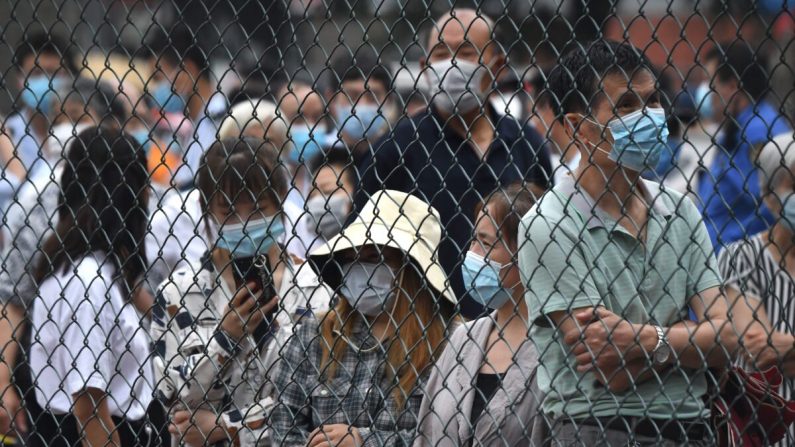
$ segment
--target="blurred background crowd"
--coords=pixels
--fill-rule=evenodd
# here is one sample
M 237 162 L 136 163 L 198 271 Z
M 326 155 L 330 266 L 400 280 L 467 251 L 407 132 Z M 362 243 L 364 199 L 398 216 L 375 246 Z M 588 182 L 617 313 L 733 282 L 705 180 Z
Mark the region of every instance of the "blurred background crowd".
M 332 298 L 341 284 L 297 268 L 312 257 L 335 255 L 322 252 L 357 215 L 378 221 L 378 192 L 384 189 L 414 194 L 434 207 L 434 213 L 413 215 L 411 206 L 390 216 L 396 226 L 440 220 L 440 231 L 429 230 L 438 276 L 424 271 L 439 301 L 447 301 L 462 318 L 475 319 L 499 307 L 472 293 L 465 260 L 471 241 L 480 238 L 475 220 L 491 193 L 518 183 L 525 194 L 511 197 L 529 207 L 545 191 L 566 181 L 587 159 L 562 119 L 567 101 L 549 85 L 563 54 L 598 39 L 626 42 L 638 48 L 652 65 L 669 135 L 659 160 L 640 174 L 694 200 L 706 229 L 712 256 L 720 256 L 721 274 L 737 281 L 736 244 L 789 220 L 795 201 L 775 200 L 763 181 L 773 181 L 777 168 L 794 166 L 792 122 L 795 117 L 795 21 L 788 0 L 733 1 L 601 2 L 540 0 L 532 2 L 481 1 L 471 5 L 438 0 L 241 2 L 222 0 L 74 0 L 59 2 L 3 2 L 0 6 L 2 21 L 0 112 L 0 198 L 2 265 L 0 293 L 6 317 L 0 331 L 4 361 L 0 377 L 4 408 L 20 408 L 25 398 L 9 386 L 13 382 L 23 391 L 32 374 L 46 383 L 45 367 L 35 361 L 36 335 L 51 315 L 30 309 L 55 271 L 39 274 L 40 252 L 62 263 L 48 243 L 70 244 L 63 217 L 69 208 L 71 226 L 106 224 L 106 234 L 134 233 L 135 213 L 118 218 L 82 216 L 64 181 L 79 183 L 81 160 L 97 161 L 89 137 L 95 132 L 124 136 L 144 157 L 147 200 L 109 195 L 109 200 L 147 201 L 142 236 L 149 264 L 129 281 L 126 289 L 140 314 L 153 313 L 144 331 L 156 337 L 143 343 L 140 328 L 132 327 L 129 350 L 154 351 L 154 394 L 160 399 L 211 399 L 179 390 L 221 364 L 188 358 L 171 374 L 162 350 L 190 348 L 205 353 L 211 349 L 182 334 L 172 339 L 172 316 L 181 330 L 200 319 L 204 306 L 176 311 L 192 293 L 215 303 L 214 289 L 194 290 L 195 284 L 212 284 L 207 265 L 220 262 L 208 254 L 218 233 L 206 217 L 225 215 L 206 200 L 217 189 L 234 215 L 239 191 L 257 185 L 277 195 L 271 204 L 281 213 L 278 243 L 283 246 L 290 282 L 301 291 L 313 290 L 313 305 L 339 313 L 353 312 Z M 791 334 L 795 318 L 792 285 L 781 279 L 756 296 L 766 309 L 767 329 Z M 247 417 L 225 414 L 224 427 L 261 425 L 267 404 L 251 389 L 235 408 L 248 407 Z M 459 32 L 439 25 L 452 8 L 474 7 L 478 20 L 461 17 Z M 274 147 L 274 155 L 245 157 L 238 145 Z M 117 175 L 129 185 L 140 179 L 124 172 L 98 175 L 107 189 Z M 215 317 L 224 334 L 246 331 L 222 319 L 226 298 Z M 154 409 L 141 401 L 141 409 L 129 404 L 123 414 L 136 420 Z M 247 187 L 235 189 L 218 159 L 228 163 Z M 239 353 L 209 331 L 222 357 Z M 175 277 L 198 262 L 191 286 Z M 182 427 L 189 416 L 171 407 L 172 425 Z M 395 246 L 420 265 L 424 256 L 405 246 Z M 268 175 L 250 177 L 244 166 L 267 167 Z M 233 373 L 240 383 L 258 383 L 244 369 Z M 18 353 L 30 349 L 35 357 L 13 366 Z M 290 314 L 310 312 L 296 296 Z M 314 328 L 327 336 L 342 334 L 340 327 Z M 36 411 L 59 415 L 64 409 L 44 406 Z M 131 167 L 140 161 L 113 151 Z M 76 140 L 86 152 L 66 151 Z M 794 339 L 782 335 L 776 341 L 783 346 Z M 290 302 L 290 287 L 277 293 Z M 114 235 L 106 249 L 118 250 Z M 792 263 L 781 271 L 793 278 Z M 761 151 L 773 141 L 777 151 Z M 371 351 L 356 346 L 362 358 Z M 13 415 L 0 420 L 10 427 Z

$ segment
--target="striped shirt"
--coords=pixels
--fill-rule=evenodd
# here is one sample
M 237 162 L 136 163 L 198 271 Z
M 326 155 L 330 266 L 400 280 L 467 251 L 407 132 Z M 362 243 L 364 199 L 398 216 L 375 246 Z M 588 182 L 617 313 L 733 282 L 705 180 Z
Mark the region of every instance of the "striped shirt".
M 795 279 L 773 257 L 768 249 L 769 243 L 766 232 L 762 232 L 747 239 L 734 242 L 723 249 L 718 258 L 719 267 L 727 285 L 735 288 L 743 293 L 757 298 L 764 307 L 773 328 L 778 332 L 795 333 Z M 783 397 L 789 400 L 795 395 L 795 381 L 785 378 L 780 391 Z M 795 438 L 795 428 L 790 427 L 787 437 L 776 445 L 780 446 L 791 445 Z
M 778 331 L 791 333 L 795 332 L 795 298 L 795 280 L 773 257 L 767 249 L 769 243 L 766 237 L 767 233 L 763 232 L 744 240 L 738 241 L 726 247 L 719 255 L 719 267 L 727 285 L 732 286 L 744 293 L 756 297 L 763 304 L 773 328 Z

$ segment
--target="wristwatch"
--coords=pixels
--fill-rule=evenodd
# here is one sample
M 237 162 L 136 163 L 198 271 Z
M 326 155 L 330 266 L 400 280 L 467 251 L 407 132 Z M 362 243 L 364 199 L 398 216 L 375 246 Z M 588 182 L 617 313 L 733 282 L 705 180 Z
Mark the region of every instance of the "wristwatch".
M 656 331 L 658 336 L 657 344 L 652 353 L 654 363 L 658 365 L 665 364 L 668 360 L 671 353 L 671 349 L 664 331 L 662 327 L 654 325 Z

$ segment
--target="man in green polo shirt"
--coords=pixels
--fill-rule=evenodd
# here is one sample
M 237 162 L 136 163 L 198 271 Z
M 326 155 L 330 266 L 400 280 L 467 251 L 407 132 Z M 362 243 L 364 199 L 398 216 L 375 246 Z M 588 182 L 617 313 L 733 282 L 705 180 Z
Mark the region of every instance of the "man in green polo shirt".
M 577 48 L 564 57 L 549 78 L 549 88 L 557 99 L 560 119 L 581 152 L 581 162 L 573 176 L 555 187 L 524 217 L 520 229 L 519 265 L 526 285 L 533 339 L 539 351 L 538 383 L 546 396 L 542 408 L 552 428 L 551 437 L 562 445 L 694 444 L 710 443 L 712 434 L 705 422 L 706 369 L 727 367 L 738 345 L 737 335 L 727 320 L 727 304 L 720 290 L 720 279 L 710 240 L 698 210 L 688 198 L 641 178 L 642 170 L 656 165 L 661 150 L 666 150 L 667 129 L 653 70 L 641 52 L 631 45 L 601 40 Z M 689 309 L 697 316 L 697 321 L 688 321 Z

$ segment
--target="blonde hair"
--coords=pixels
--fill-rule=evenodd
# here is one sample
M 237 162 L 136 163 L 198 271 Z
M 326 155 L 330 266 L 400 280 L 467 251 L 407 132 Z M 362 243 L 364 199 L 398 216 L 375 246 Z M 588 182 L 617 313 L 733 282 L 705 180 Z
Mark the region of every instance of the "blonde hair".
M 430 366 L 439 352 L 445 340 L 446 319 L 436 302 L 435 293 L 420 276 L 413 264 L 409 264 L 404 267 L 397 289 L 397 294 L 390 322 L 395 328 L 395 332 L 388 342 L 385 375 L 395 384 L 393 396 L 400 406 L 404 404 L 426 368 Z M 322 357 L 321 364 L 321 376 L 326 380 L 332 379 L 336 374 L 347 347 L 343 337 L 350 338 L 353 330 L 361 317 L 346 298 L 341 296 L 336 306 L 325 315 L 320 324 L 320 331 Z
M 229 111 L 229 115 L 223 121 L 219 130 L 219 139 L 240 138 L 248 136 L 263 138 L 269 141 L 280 151 L 289 151 L 290 147 L 285 147 L 288 143 L 288 126 L 280 115 L 275 104 L 265 100 L 247 100 L 233 106 Z

